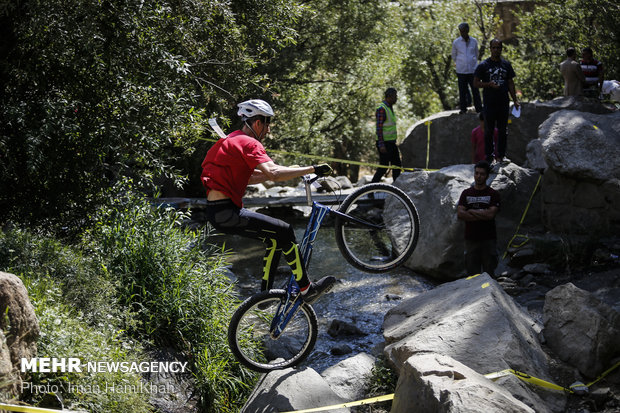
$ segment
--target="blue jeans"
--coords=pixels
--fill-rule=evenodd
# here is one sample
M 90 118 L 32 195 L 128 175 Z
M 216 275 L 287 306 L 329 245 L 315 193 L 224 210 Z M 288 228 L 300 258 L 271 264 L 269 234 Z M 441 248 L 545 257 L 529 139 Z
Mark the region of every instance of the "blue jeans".
M 461 110 L 463 111 L 467 110 L 467 108 L 472 101 L 472 95 L 476 112 L 480 112 L 482 109 L 482 104 L 478 88 L 474 88 L 473 82 L 474 74 L 461 74 L 457 73 L 458 84 L 459 92 L 459 105 Z M 471 93 L 469 92 L 471 87 Z

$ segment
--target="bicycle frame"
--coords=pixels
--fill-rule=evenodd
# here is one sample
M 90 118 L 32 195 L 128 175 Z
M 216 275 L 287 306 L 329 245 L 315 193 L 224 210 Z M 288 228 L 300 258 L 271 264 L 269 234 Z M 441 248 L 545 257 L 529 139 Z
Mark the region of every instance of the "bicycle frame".
M 303 265 L 307 268 L 311 257 L 314 243 L 318 234 L 318 231 L 326 215 L 330 213 L 337 215 L 349 221 L 374 229 L 382 229 L 382 227 L 356 218 L 335 210 L 327 206 L 312 200 L 310 185 L 319 178 L 317 177 L 311 178 L 305 176 L 301 178 L 304 180 L 308 205 L 312 205 L 312 208 L 303 238 L 300 247 L 300 252 Z M 287 298 L 285 302 L 279 304 L 271 324 L 270 333 L 273 339 L 277 339 L 284 330 L 288 323 L 297 312 L 302 303 L 300 289 L 292 273 L 287 284 L 286 283 Z

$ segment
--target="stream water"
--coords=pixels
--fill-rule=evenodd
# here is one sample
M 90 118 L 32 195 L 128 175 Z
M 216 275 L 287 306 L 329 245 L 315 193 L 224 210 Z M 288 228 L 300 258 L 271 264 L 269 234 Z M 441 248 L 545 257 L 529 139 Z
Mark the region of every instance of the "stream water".
M 334 227 L 324 226 L 319 230 L 309 268 L 310 279 L 318 279 L 327 275 L 334 275 L 339 281 L 332 291 L 313 304 L 319 320 L 319 336 L 313 353 L 302 365 L 311 367 L 319 373 L 340 361 L 361 352 L 377 355 L 383 342 L 382 327 L 384 316 L 388 310 L 408 298 L 435 287 L 435 283 L 403 267 L 383 274 L 372 274 L 361 271 L 348 264 L 340 253 L 335 241 Z M 235 276 L 240 298 L 245 298 L 259 291 L 263 257 L 265 248 L 262 242 L 237 236 L 219 235 L 211 238 L 211 242 L 221 245 L 225 243 L 226 248 L 235 251 L 229 261 L 232 265 L 230 269 Z M 333 320 L 340 320 L 355 326 L 364 334 L 348 335 L 332 337 L 327 331 Z M 294 224 L 298 242 L 302 239 L 305 228 L 305 221 L 300 220 Z M 349 346 L 353 352 L 343 355 L 333 355 L 331 350 L 344 345 Z M 288 272 L 282 271 L 273 285 L 278 287 L 286 281 Z M 282 270 L 289 270 L 283 259 L 280 263 Z

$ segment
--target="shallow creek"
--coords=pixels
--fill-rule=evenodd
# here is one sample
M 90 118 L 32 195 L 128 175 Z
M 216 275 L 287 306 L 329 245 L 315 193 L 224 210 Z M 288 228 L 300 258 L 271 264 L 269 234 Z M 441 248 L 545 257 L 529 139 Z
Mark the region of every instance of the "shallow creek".
M 320 372 L 342 360 L 361 352 L 374 354 L 383 342 L 382 325 L 384 316 L 389 309 L 399 304 L 402 300 L 433 288 L 435 284 L 430 280 L 420 276 L 405 268 L 401 268 L 382 274 L 371 274 L 358 270 L 346 262 L 336 245 L 333 227 L 325 226 L 319 230 L 309 268 L 310 279 L 318 279 L 327 275 L 334 275 L 339 281 L 332 291 L 323 297 L 313 305 L 319 320 L 319 335 L 314 351 L 304 364 Z M 221 236 L 211 237 L 211 242 L 221 245 L 225 242 L 226 248 L 234 252 L 229 261 L 232 265 L 230 269 L 235 276 L 239 295 L 243 299 L 259 291 L 263 257 L 265 249 L 262 242 L 235 236 Z M 354 325 L 366 335 L 346 335 L 335 337 L 330 336 L 327 331 L 332 320 L 341 320 Z M 333 355 L 331 351 L 334 347 L 348 345 L 353 352 L 343 355 Z M 297 240 L 302 240 L 305 222 L 301 219 L 299 224 L 295 224 Z M 274 286 L 279 287 L 287 280 L 284 271 L 275 281 Z M 280 263 L 282 270 L 288 269 L 283 258 Z

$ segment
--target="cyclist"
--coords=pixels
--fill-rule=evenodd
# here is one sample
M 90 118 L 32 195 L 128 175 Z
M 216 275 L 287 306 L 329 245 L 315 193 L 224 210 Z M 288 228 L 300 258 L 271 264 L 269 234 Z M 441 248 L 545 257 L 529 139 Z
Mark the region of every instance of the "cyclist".
M 292 226 L 284 221 L 255 212 L 243 208 L 242 198 L 248 184 L 256 184 L 267 180 L 284 181 L 312 173 L 322 176 L 328 176 L 333 171 L 328 164 L 300 167 L 287 167 L 275 164 L 267 154 L 261 142 L 270 130 L 269 123 L 274 114 L 270 105 L 263 100 L 253 99 L 238 104 L 238 114 L 241 118 L 242 127 L 216 142 L 208 151 L 202 165 L 201 179 L 207 193 L 207 220 L 220 232 L 239 235 L 263 241 L 267 247 L 265 255 L 261 290 L 271 289 L 279 260 L 282 252 L 296 279 L 304 300 L 309 303 L 315 302 L 321 295 L 330 290 L 336 280 L 332 275 L 311 283 L 301 257 Z

